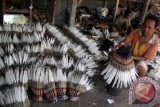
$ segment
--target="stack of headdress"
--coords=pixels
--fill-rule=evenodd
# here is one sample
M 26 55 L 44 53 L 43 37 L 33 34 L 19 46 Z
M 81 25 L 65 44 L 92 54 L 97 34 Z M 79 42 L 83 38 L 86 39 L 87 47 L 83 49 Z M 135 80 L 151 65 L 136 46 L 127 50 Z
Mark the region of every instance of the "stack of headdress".
M 97 65 L 96 62 L 97 57 L 100 56 L 100 52 L 98 51 L 96 42 L 90 40 L 83 35 L 75 28 L 71 29 L 71 30 L 66 27 L 63 27 L 61 31 L 63 31 L 62 32 L 52 25 L 46 24 L 46 27 L 51 36 L 55 37 L 59 42 L 63 44 L 64 42 L 68 46 L 68 50 L 67 52 L 68 54 L 63 55 L 62 60 L 62 72 L 64 79 L 67 75 L 67 95 L 70 101 L 76 101 L 78 98 L 80 94 L 93 88 L 93 83 L 91 82 L 91 78 L 88 78 L 95 74 Z M 77 34 L 74 34 L 74 30 L 78 32 L 77 33 L 83 37 L 81 38 L 80 38 L 76 36 Z M 93 50 L 94 45 L 97 50 Z M 62 84 L 65 85 L 65 83 Z M 67 56 L 69 55 L 70 57 Z M 57 93 L 58 95 L 58 92 Z
M 0 26 L 0 61 L 0 105 L 5 106 L 9 106 L 15 104 L 15 106 L 20 106 L 29 107 L 29 101 L 27 93 L 28 87 L 32 90 L 33 94 L 32 94 L 36 100 L 41 101 L 45 98 L 50 101 L 55 102 L 59 100 L 67 100 L 76 101 L 81 93 L 83 93 L 93 88 L 93 83 L 90 77 L 91 77 L 95 74 L 97 66 L 96 60 L 100 56 L 100 52 L 98 50 L 94 41 L 87 39 L 83 36 L 79 39 L 74 40 L 74 38 L 79 38 L 79 36 L 77 37 L 69 29 L 63 30 L 62 29 L 63 33 L 55 27 L 51 25 L 47 24 L 43 26 L 40 23 L 29 25 L 20 26 L 16 25 L 9 25 L 5 24 L 2 26 Z M 67 35 L 71 34 L 72 36 L 71 38 Z M 94 51 L 94 45 L 97 48 Z
M 38 34 L 39 32 L 36 26 L 32 27 L 31 25 L 26 25 L 22 26 L 18 25 L 13 25 L 5 24 L 1 26 L 0 27 L 0 52 L 1 50 L 0 58 L 1 56 L 0 65 L 0 76 L 1 80 L 0 89 L 0 96 L 1 100 L 0 101 L 0 105 L 4 106 L 8 106 L 17 107 L 17 106 L 22 107 L 29 107 L 30 104 L 29 101 L 27 93 L 28 85 L 28 73 L 31 72 L 30 69 L 30 65 L 38 58 L 36 57 L 31 57 L 30 55 L 31 49 L 28 47 L 30 46 L 36 42 L 40 41 L 41 36 L 37 37 L 36 36 L 35 34 Z

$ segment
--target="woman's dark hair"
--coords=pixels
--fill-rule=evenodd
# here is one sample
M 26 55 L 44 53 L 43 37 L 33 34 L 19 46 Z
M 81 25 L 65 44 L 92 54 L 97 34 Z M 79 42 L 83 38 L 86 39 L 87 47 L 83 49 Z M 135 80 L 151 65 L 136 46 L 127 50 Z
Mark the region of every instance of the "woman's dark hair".
M 159 26 L 159 20 L 157 16 L 154 15 L 150 15 L 146 17 L 144 21 L 144 23 L 149 19 L 155 21 L 155 28 Z

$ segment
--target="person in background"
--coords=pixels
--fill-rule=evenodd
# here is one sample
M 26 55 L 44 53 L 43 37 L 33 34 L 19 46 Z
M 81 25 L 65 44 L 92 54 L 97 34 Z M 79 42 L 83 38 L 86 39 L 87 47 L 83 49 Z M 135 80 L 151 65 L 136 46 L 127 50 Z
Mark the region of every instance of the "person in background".
M 117 17 L 116 21 L 115 22 L 115 26 L 118 30 L 120 35 L 123 36 L 125 36 L 129 34 L 132 30 L 131 19 L 132 11 L 130 9 L 126 9 L 128 10 L 125 10 L 124 14 Z
M 117 45 L 117 47 L 124 46 L 131 46 L 131 53 L 135 61 L 137 72 L 139 76 L 144 76 L 147 72 L 148 68 L 147 66 L 147 62 L 153 59 L 156 54 L 158 49 L 159 43 L 158 35 L 156 34 L 156 30 L 158 26 L 159 22 L 159 20 L 156 16 L 152 15 L 150 15 L 146 17 L 144 21 L 143 27 L 140 28 L 142 29 L 137 29 L 133 31 L 122 41 Z
M 110 8 L 109 11 L 109 15 L 114 16 L 115 13 L 116 14 L 116 18 L 117 17 L 123 14 L 126 9 L 126 7 L 120 4 L 119 6 L 118 4 L 118 8 L 116 12 L 116 13 L 115 12 L 116 6 Z

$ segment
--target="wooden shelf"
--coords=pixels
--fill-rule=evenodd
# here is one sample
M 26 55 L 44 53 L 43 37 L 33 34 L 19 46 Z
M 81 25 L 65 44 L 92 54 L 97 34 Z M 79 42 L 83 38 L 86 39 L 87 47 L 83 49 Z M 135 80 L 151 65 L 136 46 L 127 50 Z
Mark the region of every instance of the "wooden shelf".
M 139 0 L 127 0 L 130 2 L 143 2 L 145 1 Z
M 6 14 L 24 14 L 29 17 L 29 21 L 32 22 L 32 12 L 33 0 L 28 0 L 29 4 L 29 5 L 28 9 L 19 9 L 21 10 L 15 9 L 10 9 L 6 8 L 8 2 L 6 1 L 8 0 L 3 0 L 3 8 L 2 12 L 3 10 L 3 15 Z M 23 4 L 22 3 L 22 5 L 23 5 Z
M 30 13 L 30 11 L 28 10 L 17 10 L 5 9 L 5 13 Z

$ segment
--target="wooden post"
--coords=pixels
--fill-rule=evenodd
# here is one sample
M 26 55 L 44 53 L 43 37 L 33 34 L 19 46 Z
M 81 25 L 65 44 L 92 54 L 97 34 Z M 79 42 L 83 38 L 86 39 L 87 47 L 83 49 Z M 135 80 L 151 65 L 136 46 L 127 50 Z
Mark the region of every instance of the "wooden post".
M 4 1 L 0 0 L 1 4 L 0 5 L 0 10 L 1 8 L 0 13 L 0 24 L 4 23 L 3 22 L 3 2 Z
M 78 5 L 80 5 L 83 1 L 84 0 L 78 0 Z
M 69 26 L 74 26 L 75 22 L 76 11 L 77 5 L 78 4 L 77 0 L 69 0 L 68 10 L 69 14 Z
M 33 0 L 30 0 L 30 8 L 29 6 L 30 10 L 29 14 L 29 18 L 30 24 L 32 22 L 32 18 L 33 10 Z
M 116 17 L 116 14 L 118 9 L 119 1 L 121 0 L 117 0 L 116 5 L 114 16 L 113 21 L 113 25 L 114 25 Z
M 56 7 L 56 0 L 52 0 L 52 24 L 56 23 L 55 22 L 55 15 L 56 9 L 55 11 Z
M 105 0 L 104 8 L 105 7 L 107 7 L 107 4 L 108 0 Z
M 2 4 L 3 8 L 3 16 L 5 13 L 5 0 L 3 0 L 3 6 Z
M 2 23 L 4 23 L 4 18 L 6 5 L 5 6 L 5 2 L 7 1 L 3 0 L 3 4 L 2 7 L 3 5 L 2 10 L 2 15 L 3 13 L 2 19 Z
M 147 11 L 151 0 L 145 0 L 143 8 L 142 14 L 141 18 L 140 23 L 143 23 L 146 16 Z

